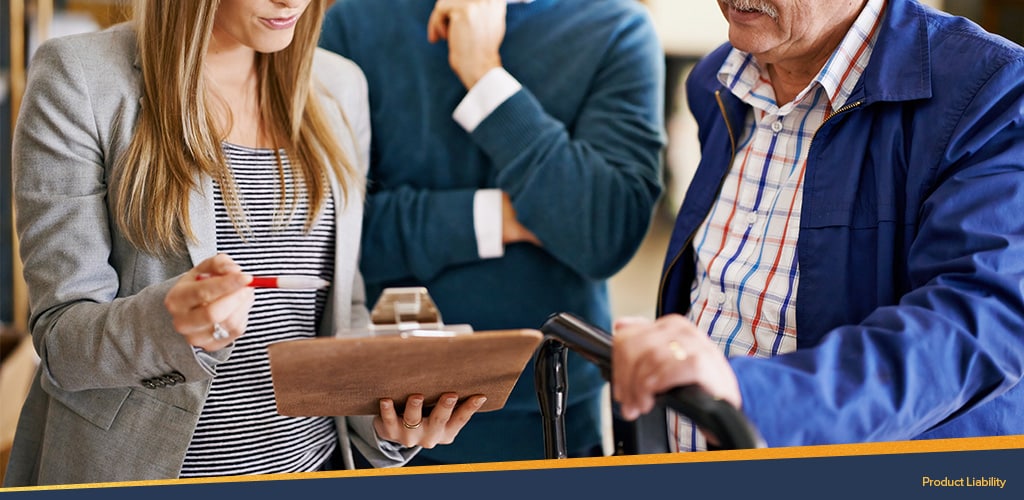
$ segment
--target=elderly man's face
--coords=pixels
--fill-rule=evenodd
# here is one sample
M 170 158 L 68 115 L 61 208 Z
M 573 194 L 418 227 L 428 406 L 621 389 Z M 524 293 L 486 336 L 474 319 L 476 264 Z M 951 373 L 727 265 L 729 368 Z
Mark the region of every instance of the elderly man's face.
M 866 0 L 717 0 L 724 15 L 729 23 L 729 39 L 733 46 L 743 51 L 754 54 L 760 62 L 770 64 L 805 59 L 809 62 L 820 57 L 821 52 L 831 52 L 841 40 L 849 24 L 863 6 Z

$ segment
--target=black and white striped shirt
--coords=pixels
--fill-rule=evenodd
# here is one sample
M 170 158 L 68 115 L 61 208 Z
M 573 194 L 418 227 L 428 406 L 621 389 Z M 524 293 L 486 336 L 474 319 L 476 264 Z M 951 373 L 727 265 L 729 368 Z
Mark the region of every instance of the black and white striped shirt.
M 184 461 L 180 477 L 193 477 L 316 471 L 336 447 L 336 435 L 333 419 L 329 417 L 287 417 L 277 414 L 266 349 L 269 344 L 315 336 L 327 296 L 327 290 L 256 289 L 255 302 L 250 312 L 246 333 L 237 340 L 230 358 L 219 365 Z M 225 143 L 224 152 L 234 177 L 247 227 L 239 234 L 230 220 L 220 189 L 215 185 L 216 235 L 218 252 L 229 254 L 245 272 L 255 275 L 306 275 L 332 280 L 334 237 L 334 207 L 329 195 L 323 213 L 309 233 L 304 226 L 309 203 L 302 193 L 293 213 L 290 200 L 286 200 L 284 215 L 280 209 L 280 185 L 277 160 L 274 150 L 249 148 Z M 282 152 L 285 180 L 290 185 L 292 177 L 287 159 Z

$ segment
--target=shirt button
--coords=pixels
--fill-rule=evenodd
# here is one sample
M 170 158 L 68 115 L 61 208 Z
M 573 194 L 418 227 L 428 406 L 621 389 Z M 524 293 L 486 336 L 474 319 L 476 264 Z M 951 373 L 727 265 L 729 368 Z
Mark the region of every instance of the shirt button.
M 772 123 L 771 128 L 773 132 L 778 133 L 782 131 L 783 127 L 783 125 L 781 121 L 774 121 L 776 122 Z
M 758 216 L 756 212 L 752 212 L 747 214 L 746 219 L 748 225 L 753 225 L 757 222 L 758 218 Z
M 723 293 L 718 293 L 720 294 L 717 294 L 716 300 L 719 305 L 723 305 L 725 304 L 727 299 L 727 295 Z

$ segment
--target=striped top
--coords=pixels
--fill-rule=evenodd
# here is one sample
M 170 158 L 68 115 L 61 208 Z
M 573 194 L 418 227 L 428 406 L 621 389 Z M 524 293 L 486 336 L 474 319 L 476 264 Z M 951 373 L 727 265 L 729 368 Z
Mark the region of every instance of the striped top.
M 752 55 L 733 49 L 718 73 L 719 81 L 752 109 L 746 119 L 731 168 L 722 185 L 719 198 L 694 237 L 698 268 L 692 286 L 690 319 L 716 342 L 726 355 L 767 357 L 796 350 L 796 295 L 799 276 L 797 248 L 807 156 L 816 131 L 834 114 L 843 109 L 871 56 L 886 0 L 870 0 L 814 80 L 789 103 L 778 104 L 766 67 L 761 67 Z M 670 442 L 681 450 L 704 449 L 703 439 L 686 420 L 669 415 Z
M 337 446 L 333 419 L 329 417 L 299 418 L 277 415 L 266 346 L 273 343 L 315 336 L 327 297 L 327 290 L 297 290 L 257 289 L 245 334 L 237 339 L 230 358 L 219 365 L 179 476 L 193 477 L 316 471 Z M 309 233 L 304 227 L 308 205 L 303 195 L 293 211 L 281 215 L 278 161 L 274 151 L 224 144 L 224 151 L 236 183 L 243 212 L 248 224 L 244 240 L 231 224 L 219 187 L 215 184 L 216 234 L 218 252 L 229 254 L 245 272 L 257 275 L 289 274 L 315 276 L 330 281 L 333 272 L 334 236 L 334 205 L 329 195 L 323 213 Z M 285 181 L 291 183 L 289 163 L 282 153 Z

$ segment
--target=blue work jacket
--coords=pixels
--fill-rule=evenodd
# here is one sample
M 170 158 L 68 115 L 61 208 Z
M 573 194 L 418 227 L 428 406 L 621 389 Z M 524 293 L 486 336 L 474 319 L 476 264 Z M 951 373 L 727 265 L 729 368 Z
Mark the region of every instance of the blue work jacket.
M 729 360 L 738 377 L 744 410 L 771 446 L 1024 434 L 1024 293 L 1024 49 L 988 33 L 966 20 L 940 13 L 910 0 L 890 0 L 871 60 L 847 104 L 821 126 L 809 147 L 798 244 L 797 351 L 769 359 L 735 357 Z M 731 48 L 727 44 L 703 59 L 686 82 L 689 104 L 698 124 L 702 158 L 679 213 L 672 236 L 659 291 L 659 314 L 688 312 L 695 269 L 692 236 L 709 213 L 730 168 L 749 108 L 721 85 L 715 76 Z

